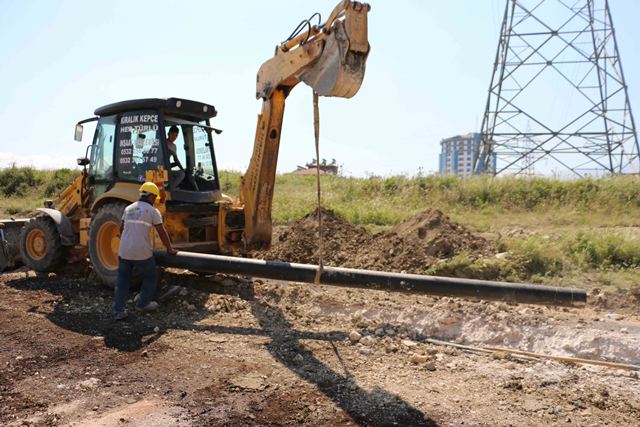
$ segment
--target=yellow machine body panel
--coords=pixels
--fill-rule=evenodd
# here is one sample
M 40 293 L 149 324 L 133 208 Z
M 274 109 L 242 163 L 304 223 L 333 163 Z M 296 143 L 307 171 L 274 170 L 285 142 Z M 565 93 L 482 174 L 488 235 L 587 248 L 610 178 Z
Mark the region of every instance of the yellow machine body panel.
M 88 246 L 89 238 L 89 230 L 91 218 L 87 217 L 85 218 L 81 218 L 79 222 L 79 245 L 84 246 L 84 247 Z
M 94 212 L 102 205 L 110 201 L 122 201 L 132 203 L 139 199 L 139 190 L 140 184 L 128 182 L 116 182 L 113 187 L 95 199 L 91 207 L 91 211 Z

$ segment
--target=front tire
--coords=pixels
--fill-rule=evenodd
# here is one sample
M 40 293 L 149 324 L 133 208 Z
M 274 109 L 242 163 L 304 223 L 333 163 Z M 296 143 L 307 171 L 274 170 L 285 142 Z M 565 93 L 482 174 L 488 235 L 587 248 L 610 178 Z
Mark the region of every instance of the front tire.
M 115 287 L 118 268 L 118 252 L 120 241 L 119 233 L 122 218 L 126 205 L 121 203 L 110 203 L 101 207 L 91 222 L 89 233 L 89 253 L 92 264 L 98 277 L 103 284 L 111 288 Z
M 50 218 L 46 216 L 40 216 L 31 219 L 25 224 L 20 233 L 20 251 L 23 263 L 30 269 L 40 272 L 49 272 L 53 271 L 60 266 L 66 257 L 67 248 L 61 244 L 61 237 L 55 222 Z

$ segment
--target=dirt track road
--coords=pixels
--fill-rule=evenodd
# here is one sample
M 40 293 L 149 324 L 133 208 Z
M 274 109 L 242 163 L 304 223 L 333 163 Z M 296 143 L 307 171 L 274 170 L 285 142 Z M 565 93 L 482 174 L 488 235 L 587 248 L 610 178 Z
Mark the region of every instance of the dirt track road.
M 187 288 L 153 315 L 133 315 L 126 322 L 113 322 L 109 315 L 111 292 L 91 284 L 81 273 L 61 278 L 22 271 L 0 275 L 0 425 L 153 425 L 157 426 L 250 425 L 640 425 L 640 383 L 637 372 L 536 360 L 521 360 L 500 354 L 475 354 L 426 343 L 423 339 L 432 337 L 474 345 L 489 344 L 557 354 L 640 364 L 640 320 L 632 312 L 621 316 L 606 311 L 554 309 L 360 291 L 217 276 L 202 277 L 181 272 L 165 273 L 163 282 L 182 285 Z

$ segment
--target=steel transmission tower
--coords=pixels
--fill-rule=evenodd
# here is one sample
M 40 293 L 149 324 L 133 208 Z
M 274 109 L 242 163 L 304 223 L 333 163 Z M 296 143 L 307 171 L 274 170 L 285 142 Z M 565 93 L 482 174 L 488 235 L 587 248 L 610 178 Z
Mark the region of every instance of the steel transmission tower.
M 608 0 L 507 0 L 498 47 L 481 130 L 482 142 L 474 161 L 474 170 L 478 173 L 493 173 L 493 158 L 497 158 L 496 173 L 524 174 L 535 166 L 537 171 L 583 176 L 613 173 L 640 173 L 640 150 L 609 7 Z

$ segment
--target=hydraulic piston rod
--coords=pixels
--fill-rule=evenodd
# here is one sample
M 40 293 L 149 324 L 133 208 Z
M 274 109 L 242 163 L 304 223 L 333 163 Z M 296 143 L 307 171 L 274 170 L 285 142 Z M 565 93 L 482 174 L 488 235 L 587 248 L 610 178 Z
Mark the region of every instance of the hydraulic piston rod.
M 320 279 L 320 284 L 360 288 L 376 289 L 399 292 L 503 301 L 509 302 L 550 305 L 577 306 L 586 304 L 586 292 L 580 289 L 513 283 L 385 272 L 332 267 L 324 267 Z M 173 255 L 155 249 L 154 254 L 157 263 L 162 266 L 187 269 L 203 273 L 228 273 L 263 278 L 297 282 L 314 283 L 315 276 L 319 267 L 315 265 L 260 260 L 225 256 L 183 252 Z

